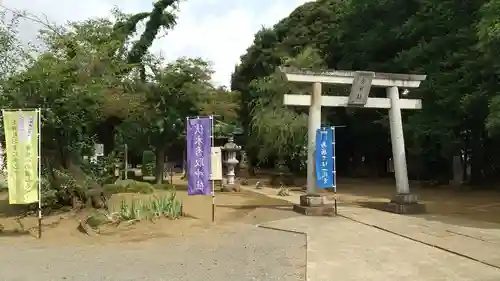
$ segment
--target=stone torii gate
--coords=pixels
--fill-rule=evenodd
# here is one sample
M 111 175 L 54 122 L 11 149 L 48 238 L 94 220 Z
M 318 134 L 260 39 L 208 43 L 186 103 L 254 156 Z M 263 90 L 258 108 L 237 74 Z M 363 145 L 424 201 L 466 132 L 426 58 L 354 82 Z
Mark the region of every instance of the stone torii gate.
M 418 88 L 422 81 L 426 80 L 426 75 L 417 75 L 382 73 L 363 71 L 332 71 L 318 72 L 282 67 L 280 71 L 284 79 L 291 82 L 312 83 L 312 95 L 284 95 L 284 105 L 301 106 L 309 106 L 308 127 L 307 189 L 307 194 L 302 196 L 299 205 L 294 209 L 305 214 L 316 215 L 331 214 L 333 206 L 324 204 L 324 198 L 316 193 L 315 154 L 316 131 L 321 125 L 321 107 L 343 107 L 384 108 L 389 110 L 390 131 L 396 184 L 396 195 L 388 205 L 386 210 L 398 213 L 421 212 L 424 206 L 418 203 L 418 197 L 410 192 L 407 169 L 401 109 L 422 109 L 421 99 L 400 99 L 399 87 L 407 91 L 411 88 Z M 352 84 L 350 96 L 322 96 L 322 83 L 331 84 Z M 368 98 L 372 86 L 386 88 L 387 98 Z

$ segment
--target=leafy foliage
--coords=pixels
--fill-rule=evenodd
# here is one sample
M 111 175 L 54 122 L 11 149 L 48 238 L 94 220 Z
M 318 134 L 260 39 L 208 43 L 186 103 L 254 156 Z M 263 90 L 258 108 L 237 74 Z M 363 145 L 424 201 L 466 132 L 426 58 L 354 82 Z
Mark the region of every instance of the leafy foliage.
M 13 16 L 9 17 L 5 11 L 0 11 L 0 82 L 15 74 L 22 68 L 24 60 L 26 59 L 25 54 L 17 37 L 18 35 L 17 29 L 18 25 L 18 16 Z
M 381 72 L 424 73 L 429 77 L 418 90 L 412 90 L 411 95 L 423 99 L 423 110 L 412 113 L 405 113 L 405 126 L 410 162 L 410 171 L 413 177 L 426 178 L 450 178 L 451 162 L 454 155 L 461 155 L 465 165 L 471 164 L 472 171 L 470 181 L 474 183 L 496 178 L 500 163 L 494 147 L 500 122 L 498 91 L 498 59 L 496 55 L 499 39 L 498 0 L 453 1 L 400 1 L 396 0 L 378 1 L 359 0 L 353 1 L 320 0 L 304 4 L 272 28 L 264 29 L 257 33 L 253 44 L 242 57 L 232 77 L 232 90 L 241 91 L 241 104 L 250 106 L 242 108 L 241 121 L 250 135 L 246 144 L 260 151 L 260 156 L 275 157 L 274 151 L 253 138 L 256 128 L 262 128 L 261 136 L 282 119 L 283 125 L 293 124 L 278 106 L 259 116 L 257 109 L 264 103 L 262 99 L 269 96 L 271 85 L 275 88 L 277 97 L 290 92 L 289 88 L 279 86 L 274 73 L 278 66 L 286 64 L 287 58 L 296 57 L 308 49 L 316 49 L 325 69 L 368 70 Z M 361 110 L 337 108 L 324 110 L 324 123 L 335 125 L 348 125 L 338 134 L 337 147 L 342 147 L 337 159 L 340 174 L 356 175 L 363 166 L 368 166 L 374 174 L 384 173 L 387 159 L 391 156 L 387 125 L 386 113 L 380 110 Z M 303 140 L 293 138 L 293 133 L 271 130 L 290 142 L 299 145 Z M 340 87 L 323 87 L 326 94 L 344 95 L 348 89 Z M 290 155 L 294 154 L 294 146 L 280 144 L 279 155 Z M 384 94 L 374 88 L 371 95 L 380 96 Z M 290 126 L 297 133 L 302 132 L 296 127 Z
M 222 95 L 228 91 L 224 89 L 214 89 L 210 82 L 212 71 L 208 63 L 197 58 L 183 58 L 169 64 L 150 53 L 149 48 L 160 32 L 172 29 L 176 23 L 177 0 L 158 0 L 154 4 L 151 12 L 128 15 L 116 9 L 111 12 L 113 18 L 97 18 L 55 26 L 26 13 L 1 9 L 0 18 L 0 89 L 2 93 L 0 102 L 4 108 L 42 108 L 42 153 L 44 161 L 44 187 L 46 198 L 53 198 L 54 204 L 65 204 L 76 199 L 84 201 L 90 196 L 89 191 L 99 189 L 113 177 L 112 173 L 116 164 L 113 153 L 98 163 L 85 163 L 83 156 L 93 155 L 100 128 L 112 119 L 120 119 L 119 133 L 116 138 L 117 145 L 126 144 L 137 151 L 152 148 L 156 156 L 156 163 L 148 164 L 161 182 L 166 149 L 182 143 L 185 117 L 192 115 L 197 115 L 204 110 L 218 111 L 225 106 L 228 116 L 234 120 L 236 108 L 226 104 L 209 107 L 210 102 L 205 95 Z M 23 47 L 17 37 L 17 22 L 19 18 L 34 21 L 44 26 L 39 35 L 42 43 L 38 46 Z M 145 29 L 139 36 L 139 40 L 133 41 L 138 25 L 145 20 Z M 234 95 L 228 95 L 230 101 Z
M 156 157 L 153 151 L 147 150 L 143 152 L 142 165 L 142 172 L 143 176 L 153 176 L 154 174 L 154 169 L 156 162 Z

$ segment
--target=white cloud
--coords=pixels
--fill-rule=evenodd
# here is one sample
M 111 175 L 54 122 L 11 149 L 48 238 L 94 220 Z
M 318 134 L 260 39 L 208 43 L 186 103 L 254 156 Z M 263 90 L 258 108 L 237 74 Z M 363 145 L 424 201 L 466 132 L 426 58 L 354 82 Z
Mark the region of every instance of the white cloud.
M 213 79 L 216 84 L 223 85 L 229 85 L 230 75 L 235 65 L 239 62 L 239 58 L 251 44 L 255 33 L 263 26 L 271 26 L 286 16 L 298 6 L 309 0 L 188 0 L 181 2 L 177 27 L 166 36 L 156 40 L 151 50 L 172 60 L 182 56 L 201 57 L 212 62 L 215 72 Z M 109 15 L 109 11 L 116 5 L 123 11 L 129 13 L 152 10 L 151 2 L 140 0 L 93 0 L 79 1 L 57 0 L 3 0 L 2 4 L 10 8 L 26 10 L 34 14 L 47 16 L 50 21 L 61 23 L 69 21 L 81 20 L 91 17 L 101 17 Z M 35 36 L 36 25 L 32 23 L 24 23 L 21 36 L 25 39 Z

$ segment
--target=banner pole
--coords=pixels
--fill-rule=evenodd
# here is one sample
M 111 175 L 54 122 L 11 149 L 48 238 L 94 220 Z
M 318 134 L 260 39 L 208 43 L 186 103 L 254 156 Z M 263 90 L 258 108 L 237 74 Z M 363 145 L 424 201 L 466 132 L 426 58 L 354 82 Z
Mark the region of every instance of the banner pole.
M 124 171 L 125 172 L 124 177 L 125 180 L 128 180 L 128 145 L 126 144 L 124 144 L 124 160 L 125 164 Z
M 334 168 L 332 172 L 333 174 L 333 178 L 334 186 L 333 184 L 334 194 L 334 211 L 336 216 L 338 214 L 337 209 L 337 191 L 336 187 L 337 183 L 336 176 L 336 137 L 335 126 L 333 126 L 331 127 L 332 133 L 332 151 L 334 156 L 333 157 L 333 166 Z
M 186 145 L 185 148 L 183 152 L 183 169 L 184 175 L 183 175 L 186 181 L 187 180 L 188 182 L 188 174 L 187 155 L 188 145 L 187 143 L 188 135 L 189 117 L 186 117 L 185 129 L 186 139 L 185 137 L 186 143 L 185 141 Z M 173 186 L 173 181 L 172 184 Z M 189 188 L 188 189 L 189 191 Z
M 212 223 L 216 222 L 215 221 L 215 181 L 212 173 L 213 167 L 211 167 L 210 176 L 211 174 L 212 193 Z M 211 151 L 214 146 L 214 116 L 212 115 L 210 115 L 211 125 Z M 210 151 L 210 155 L 212 155 L 211 153 Z
M 41 239 L 42 235 L 42 200 L 42 176 L 41 178 L 42 173 L 41 168 L 42 170 L 41 159 L 41 151 L 42 147 L 41 142 L 41 129 L 42 125 L 41 120 L 41 109 L 37 109 L 38 125 L 38 194 L 39 198 L 38 203 L 38 238 Z

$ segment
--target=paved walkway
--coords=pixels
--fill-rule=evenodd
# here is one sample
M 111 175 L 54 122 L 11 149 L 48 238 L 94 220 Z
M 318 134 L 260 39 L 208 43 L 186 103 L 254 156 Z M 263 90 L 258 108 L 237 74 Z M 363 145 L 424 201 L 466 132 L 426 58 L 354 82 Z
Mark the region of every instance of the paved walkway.
M 457 218 L 453 219 L 442 216 L 424 215 L 412 216 L 404 216 L 371 209 L 350 207 L 342 207 L 339 211 L 341 215 L 359 222 L 382 229 L 389 232 L 452 252 L 458 255 L 462 255 L 489 265 L 500 268 L 500 225 L 491 223 L 474 222 L 466 219 L 461 219 Z
M 426 281 L 439 280 L 462 281 L 468 280 L 487 281 L 500 281 L 500 226 L 429 215 L 419 216 L 405 216 L 369 209 L 350 206 L 339 206 L 339 216 L 332 218 L 297 217 L 261 225 L 272 228 L 306 233 L 308 238 L 307 263 L 307 273 L 308 281 L 354 280 L 419 280 Z M 276 190 L 268 188 L 257 190 L 248 186 L 243 189 L 298 203 L 300 193 L 293 193 L 287 197 L 276 196 Z

